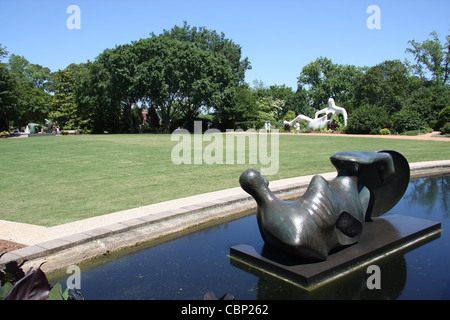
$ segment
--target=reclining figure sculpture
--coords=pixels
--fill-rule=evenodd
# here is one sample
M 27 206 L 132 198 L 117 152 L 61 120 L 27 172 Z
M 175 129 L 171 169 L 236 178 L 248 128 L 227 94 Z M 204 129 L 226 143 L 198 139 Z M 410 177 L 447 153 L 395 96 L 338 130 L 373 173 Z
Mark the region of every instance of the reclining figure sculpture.
M 381 150 L 376 152 L 362 151 L 345 151 L 334 154 L 330 159 L 337 170 L 337 177 L 328 181 L 318 174 L 313 177 L 304 195 L 296 201 L 283 201 L 276 197 L 268 187 L 269 183 L 259 172 L 253 169 L 248 169 L 240 175 L 240 186 L 257 201 L 257 220 L 260 232 L 265 244 L 290 255 L 303 258 L 322 261 L 327 259 L 330 252 L 334 249 L 358 243 L 364 228 L 364 223 L 372 221 L 371 217 L 375 217 L 383 214 L 390 210 L 402 197 L 409 183 L 410 169 L 407 160 L 399 153 L 393 150 Z
M 28 123 L 26 130 L 25 128 L 25 133 L 37 134 L 38 133 L 42 130 L 43 132 L 48 133 L 52 133 L 53 127 L 53 122 L 49 120 L 45 119 L 45 124 L 43 125 L 35 123 Z
M 303 120 L 307 122 L 307 126 L 313 129 L 320 129 L 329 124 L 332 120 L 328 118 L 328 114 L 332 114 L 339 113 L 343 115 L 344 121 L 344 125 L 347 125 L 347 118 L 348 118 L 346 109 L 335 105 L 334 99 L 330 98 L 328 101 L 328 107 L 324 108 L 320 110 L 315 113 L 315 118 L 313 119 L 302 114 L 299 115 L 291 121 L 284 121 L 284 124 L 291 126 L 296 122 L 300 120 Z M 322 114 L 326 114 L 321 117 L 318 116 Z

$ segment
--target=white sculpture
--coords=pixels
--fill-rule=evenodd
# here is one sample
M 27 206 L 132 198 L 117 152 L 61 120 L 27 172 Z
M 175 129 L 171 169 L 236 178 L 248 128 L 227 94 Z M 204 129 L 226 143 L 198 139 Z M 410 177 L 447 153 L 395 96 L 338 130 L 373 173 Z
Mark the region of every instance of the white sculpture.
M 302 114 L 298 115 L 296 118 L 291 121 L 284 121 L 284 124 L 289 124 L 287 125 L 292 126 L 296 121 L 303 120 L 307 122 L 307 126 L 314 130 L 322 128 L 330 123 L 332 119 L 328 119 L 328 115 L 329 113 L 333 114 L 338 113 L 342 114 L 344 118 L 344 125 L 347 125 L 347 113 L 345 109 L 341 107 L 335 105 L 335 102 L 333 98 L 328 99 L 328 107 L 320 110 L 315 113 L 315 118 L 313 119 Z M 325 115 L 321 117 L 318 115 L 325 113 Z

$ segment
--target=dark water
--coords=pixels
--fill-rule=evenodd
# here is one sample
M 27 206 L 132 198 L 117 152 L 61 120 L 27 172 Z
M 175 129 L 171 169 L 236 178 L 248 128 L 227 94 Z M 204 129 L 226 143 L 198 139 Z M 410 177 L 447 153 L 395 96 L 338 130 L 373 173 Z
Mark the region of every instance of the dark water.
M 443 230 L 437 238 L 386 257 L 375 262 L 380 268 L 381 289 L 368 289 L 366 283 L 370 275 L 364 267 L 311 291 L 306 290 L 236 262 L 228 257 L 230 246 L 250 242 L 260 238 L 255 216 L 253 215 L 210 228 L 148 248 L 140 248 L 126 255 L 122 253 L 99 259 L 93 263 L 80 265 L 81 271 L 81 291 L 85 299 L 158 299 L 187 299 L 202 300 L 205 293 L 212 290 L 218 297 L 226 293 L 230 293 L 240 300 L 247 299 L 440 299 L 450 299 L 450 235 L 448 231 L 450 226 L 450 176 L 412 180 L 404 197 L 389 213 L 402 214 L 441 222 Z M 67 274 L 48 276 L 53 283 L 59 282 L 65 287 Z

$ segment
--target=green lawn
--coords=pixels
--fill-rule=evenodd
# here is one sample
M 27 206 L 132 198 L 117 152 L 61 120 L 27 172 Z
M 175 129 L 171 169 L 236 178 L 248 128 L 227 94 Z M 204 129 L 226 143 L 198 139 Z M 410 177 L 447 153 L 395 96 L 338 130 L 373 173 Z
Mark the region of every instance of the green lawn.
M 171 140 L 171 135 L 84 135 L 76 136 L 43 137 L 23 139 L 0 139 L 0 170 L 1 174 L 0 187 L 0 219 L 46 226 L 52 226 L 81 219 L 168 200 L 213 191 L 239 186 L 238 180 L 241 173 L 249 167 L 261 168 L 261 164 L 253 165 L 222 164 L 180 165 L 172 164 L 171 151 L 178 142 Z M 450 144 L 446 142 L 401 140 L 394 139 L 324 136 L 280 135 L 279 168 L 277 175 L 267 176 L 268 180 L 273 180 L 311 174 L 335 171 L 328 158 L 336 152 L 348 150 L 366 150 L 373 151 L 386 148 L 398 150 L 411 162 L 450 159 Z M 203 148 L 210 143 L 204 142 Z

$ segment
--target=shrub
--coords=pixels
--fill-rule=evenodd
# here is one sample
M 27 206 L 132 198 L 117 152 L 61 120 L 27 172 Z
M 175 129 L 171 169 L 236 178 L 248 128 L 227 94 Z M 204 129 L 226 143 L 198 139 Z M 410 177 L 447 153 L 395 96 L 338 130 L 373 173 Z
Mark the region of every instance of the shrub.
M 450 134 L 450 122 L 449 122 L 445 124 L 440 130 L 443 134 Z
M 291 120 L 295 119 L 296 116 L 294 111 L 290 110 L 288 112 L 287 110 L 286 116 L 285 114 L 284 120 L 289 121 L 293 121 Z
M 447 106 L 440 111 L 436 125 L 436 128 L 440 130 L 444 125 L 450 122 L 450 106 Z
M 403 108 L 393 116 L 393 126 L 396 132 L 402 133 L 408 131 L 418 130 L 429 127 L 427 123 L 423 118 L 421 114 L 414 110 L 406 108 Z
M 387 135 L 391 134 L 390 130 L 385 128 L 380 130 L 379 129 L 379 134 L 382 135 Z
M 348 125 L 345 133 L 357 133 L 366 134 L 371 133 L 373 129 L 382 128 L 386 126 L 389 122 L 389 117 L 384 108 L 368 105 L 363 105 L 357 109 L 352 112 L 349 116 Z

